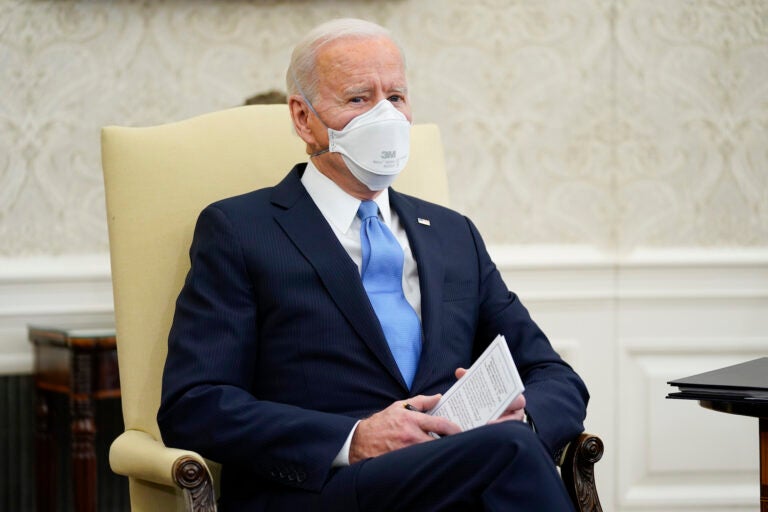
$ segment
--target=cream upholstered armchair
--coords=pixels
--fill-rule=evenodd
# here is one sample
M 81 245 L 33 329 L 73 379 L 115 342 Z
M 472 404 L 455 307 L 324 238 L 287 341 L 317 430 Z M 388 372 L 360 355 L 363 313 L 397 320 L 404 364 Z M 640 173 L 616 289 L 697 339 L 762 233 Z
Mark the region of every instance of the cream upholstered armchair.
M 188 251 L 197 215 L 206 205 L 221 198 L 276 184 L 295 163 L 307 160 L 303 142 L 293 133 L 286 105 L 258 105 L 235 108 L 169 124 L 145 128 L 105 127 L 102 132 L 102 154 L 106 194 L 118 349 L 125 430 L 110 447 L 110 465 L 115 472 L 129 477 L 132 511 L 214 510 L 218 465 L 193 452 L 164 447 L 155 418 L 160 402 L 161 378 L 167 347 L 167 338 L 177 297 L 189 267 Z M 449 201 L 440 133 L 435 125 L 415 125 L 412 132 L 412 148 L 408 168 L 394 185 L 398 189 L 444 205 Z M 591 467 L 603 451 L 599 439 L 584 434 L 578 443 L 573 443 L 563 459 L 562 474 L 573 497 L 591 506 L 580 510 L 599 510 Z

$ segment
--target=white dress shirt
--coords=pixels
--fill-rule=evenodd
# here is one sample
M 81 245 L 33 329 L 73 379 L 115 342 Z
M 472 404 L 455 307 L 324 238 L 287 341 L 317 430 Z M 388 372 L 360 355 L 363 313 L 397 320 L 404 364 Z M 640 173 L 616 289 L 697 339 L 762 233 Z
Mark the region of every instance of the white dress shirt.
M 362 252 L 360 235 L 361 221 L 356 215 L 361 201 L 348 194 L 329 178 L 320 172 L 310 160 L 301 179 L 303 185 L 332 229 L 342 246 L 356 264 L 360 273 L 362 268 Z M 421 320 L 421 296 L 416 262 L 411 251 L 406 232 L 400 223 L 396 212 L 391 210 L 387 188 L 374 200 L 379 208 L 379 217 L 394 235 L 404 251 L 404 265 L 402 283 L 405 297 Z

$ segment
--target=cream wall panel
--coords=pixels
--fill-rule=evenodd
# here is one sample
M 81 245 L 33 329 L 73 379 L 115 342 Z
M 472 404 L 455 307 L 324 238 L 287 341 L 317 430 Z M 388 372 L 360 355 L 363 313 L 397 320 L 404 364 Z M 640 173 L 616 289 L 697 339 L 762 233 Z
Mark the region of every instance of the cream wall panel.
M 765 0 L 476 0 L 285 1 L 125 0 L 96 2 L 81 0 L 0 0 L 0 256 L 102 252 L 107 248 L 98 133 L 105 124 L 144 125 L 170 121 L 239 104 L 254 93 L 284 88 L 283 74 L 292 44 L 313 25 L 338 15 L 368 18 L 390 27 L 406 48 L 415 119 L 438 123 L 443 131 L 455 207 L 471 215 L 491 244 L 583 244 L 607 253 L 627 254 L 640 246 L 768 246 L 768 155 L 765 131 L 768 120 L 768 4 Z
M 707 259 L 690 259 L 688 263 L 652 264 L 648 259 L 620 268 L 618 289 L 617 344 L 619 352 L 619 388 L 621 398 L 617 404 L 619 431 L 619 505 L 639 510 L 758 510 L 758 428 L 756 419 L 729 415 L 702 409 L 697 403 L 664 400 L 670 380 L 768 355 L 768 271 L 765 264 L 746 258 L 735 264 L 728 264 L 719 256 L 710 255 Z
M 768 157 L 766 133 L 768 114 L 768 3 L 762 0 L 725 2 L 714 0 L 623 0 L 616 2 L 615 56 L 616 100 L 617 223 L 619 247 L 687 245 L 764 245 L 768 235 Z
M 620 400 L 618 405 L 619 437 L 619 502 L 622 507 L 658 512 L 685 507 L 695 510 L 710 510 L 713 506 L 728 510 L 757 510 L 759 501 L 758 452 L 758 432 L 757 419 L 728 415 L 703 409 L 697 403 L 666 400 L 665 396 L 672 389 L 666 384 L 668 380 L 694 374 L 762 356 L 766 353 L 749 340 L 742 344 L 737 340 L 729 339 L 729 353 L 702 353 L 697 343 L 682 345 L 674 340 L 666 339 L 664 348 L 647 349 L 640 343 L 630 348 L 621 358 Z M 638 340 L 624 340 L 629 344 Z
M 495 242 L 528 243 L 588 243 L 606 247 L 610 241 L 610 147 L 605 136 L 610 130 L 610 61 L 607 57 L 611 33 L 608 14 L 601 2 L 589 0 L 561 1 L 476 2 L 469 8 L 466 3 L 430 2 L 435 14 L 422 24 L 415 15 L 412 25 L 426 41 L 438 42 L 426 54 L 418 51 L 412 65 L 414 100 L 420 102 L 417 113 L 434 119 L 444 131 L 453 188 L 456 205 L 471 214 L 487 238 Z

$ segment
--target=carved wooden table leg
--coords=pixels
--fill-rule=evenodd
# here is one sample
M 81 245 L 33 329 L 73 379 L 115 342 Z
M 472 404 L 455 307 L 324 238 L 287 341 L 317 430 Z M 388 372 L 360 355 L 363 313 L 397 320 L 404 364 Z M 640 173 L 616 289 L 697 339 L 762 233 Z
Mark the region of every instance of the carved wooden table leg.
M 72 457 L 72 465 L 74 488 L 74 508 L 79 512 L 96 512 L 97 506 L 97 479 L 96 466 L 94 409 L 92 391 L 92 353 L 75 351 L 73 355 L 72 392 L 70 400 Z
M 35 434 L 36 454 L 36 511 L 41 512 L 55 512 L 56 486 L 57 479 L 56 474 L 57 460 L 53 442 L 53 437 L 51 425 L 49 397 L 47 393 L 39 389 L 36 392 L 36 430 Z
M 768 418 L 759 418 L 760 444 L 760 477 L 761 489 L 760 494 L 761 512 L 768 512 Z

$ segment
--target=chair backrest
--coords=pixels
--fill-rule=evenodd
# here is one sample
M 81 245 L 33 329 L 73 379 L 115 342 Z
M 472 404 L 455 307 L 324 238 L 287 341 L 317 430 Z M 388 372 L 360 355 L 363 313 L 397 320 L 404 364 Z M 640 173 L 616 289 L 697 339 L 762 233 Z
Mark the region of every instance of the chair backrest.
M 156 417 L 160 401 L 161 377 L 167 349 L 167 336 L 174 311 L 175 301 L 189 267 L 188 251 L 197 215 L 208 204 L 218 199 L 277 184 L 295 163 L 306 161 L 305 145 L 293 131 L 286 105 L 253 105 L 207 114 L 179 122 L 146 128 L 107 127 L 102 130 L 102 157 L 105 183 L 117 337 L 125 429 L 143 431 L 160 440 Z M 438 129 L 433 125 L 417 125 L 413 127 L 411 155 L 408 165 L 394 186 L 398 190 L 441 204 L 448 203 L 448 191 L 442 146 Z

